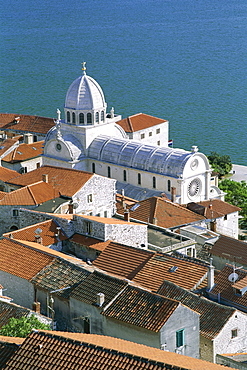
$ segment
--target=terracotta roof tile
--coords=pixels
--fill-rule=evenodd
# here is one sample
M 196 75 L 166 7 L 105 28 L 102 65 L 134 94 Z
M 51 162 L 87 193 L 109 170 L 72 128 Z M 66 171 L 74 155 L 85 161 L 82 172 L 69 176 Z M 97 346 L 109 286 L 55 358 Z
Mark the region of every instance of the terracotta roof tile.
M 12 357 L 15 352 L 19 347 L 18 345 L 14 343 L 2 342 L 0 340 L 0 369 L 3 369 L 8 360 Z
M 97 239 L 79 234 L 75 233 L 70 239 L 70 241 L 81 245 L 84 246 L 89 247 L 96 250 L 101 251 L 102 251 L 112 242 L 109 240 L 103 242 Z
M 138 114 L 133 115 L 119 121 L 116 123 L 119 125 L 128 133 L 137 131 L 145 129 L 160 124 L 164 122 L 168 122 L 168 121 L 142 113 L 138 113 Z
M 68 238 L 62 230 L 57 229 L 59 225 L 53 220 L 48 220 L 43 222 L 33 225 L 8 233 L 3 234 L 4 237 L 10 238 L 17 240 L 29 241 L 33 242 L 37 242 L 45 246 L 49 246 L 50 245 L 55 244 L 59 241 L 67 240 Z M 40 229 L 41 231 L 38 235 L 36 229 Z M 40 236 L 40 238 L 37 238 L 36 235 Z M 56 236 L 58 233 L 58 237 Z
M 100 272 L 95 271 L 90 275 L 74 289 L 70 296 L 73 298 L 85 302 L 91 305 L 96 305 L 97 301 L 97 293 L 104 293 L 104 302 L 102 307 L 105 307 L 111 300 L 115 298 L 115 297 L 128 283 L 115 277 L 104 274 Z
M 93 265 L 103 270 L 117 275 L 122 276 L 128 279 L 132 279 L 143 267 L 155 253 L 145 250 L 138 249 L 133 247 L 126 246 L 122 244 L 111 242 L 103 251 L 97 259 L 93 261 Z
M 1 130 L 10 131 L 14 131 L 35 133 L 46 134 L 54 125 L 54 119 L 45 117 L 27 115 L 7 113 L 0 113 L 0 126 Z
M 170 281 L 181 287 L 191 290 L 195 289 L 207 276 L 207 266 L 203 263 L 195 262 L 191 260 L 177 257 L 166 254 L 158 255 L 153 256 L 137 274 L 133 279 L 133 281 L 153 291 L 157 291 L 165 279 L 166 280 Z
M 44 141 L 38 141 L 40 142 L 35 142 L 31 144 L 22 143 L 10 153 L 3 158 L 2 160 L 5 162 L 14 163 L 23 161 L 37 157 L 42 155 L 43 151 L 43 149 Z
M 193 212 L 183 207 L 164 198 L 156 197 L 152 197 L 135 203 L 139 204 L 138 208 L 132 211 L 131 209 L 133 205 L 127 206 L 128 209 L 130 209 L 130 217 L 134 219 L 142 221 L 148 223 L 153 223 L 158 226 L 166 228 L 170 228 L 175 227 L 193 222 L 200 221 L 205 219 L 204 217 Z M 118 203 L 117 210 L 118 213 L 124 215 L 124 209 L 122 205 Z
M 115 369 L 124 370 L 169 370 L 176 367 L 176 370 L 210 370 L 225 369 L 222 366 L 178 354 L 162 351 L 158 349 L 114 338 L 93 335 L 74 333 L 48 332 L 32 332 L 25 340 L 18 351 L 14 355 L 7 365 L 6 370 L 12 370 L 25 367 L 25 370 L 32 370 L 39 367 L 45 369 L 73 369 L 77 368 L 91 370 L 111 370 Z
M 1 270 L 24 279 L 29 280 L 34 276 L 54 259 L 54 256 L 50 255 L 47 253 L 43 253 L 37 250 L 27 247 L 16 241 L 6 239 L 2 239 L 0 242 L 0 270 Z
M 232 306 L 238 307 L 240 310 L 244 308 L 245 311 L 247 311 L 247 291 L 242 295 L 236 294 L 235 289 L 241 289 L 247 287 L 247 271 L 242 269 L 237 269 L 235 272 L 238 277 L 235 283 L 230 282 L 228 278 L 234 271 L 234 266 L 230 265 L 226 265 L 219 273 L 214 279 L 215 285 L 210 292 L 210 296 L 213 295 L 218 297 L 218 294 L 220 294 L 220 298 L 223 302 L 226 301 L 230 304 L 232 301 Z
M 212 200 L 197 202 L 199 203 L 194 203 L 194 202 L 187 204 L 187 208 L 194 212 L 202 215 L 209 219 L 222 217 L 228 214 L 242 210 L 238 207 L 225 202 L 218 199 L 212 199 Z
M 219 238 L 213 246 L 211 250 L 212 257 L 213 255 L 218 256 L 224 259 L 234 262 L 236 258 L 236 256 L 238 257 L 237 261 L 242 265 L 247 266 L 247 243 L 240 241 L 236 239 L 224 236 L 220 236 Z
M 5 343 L 11 343 L 18 344 L 22 344 L 25 339 L 25 338 L 14 337 L 2 336 L 0 334 L 0 342 Z
M 159 331 L 174 311 L 179 306 L 179 302 L 165 298 L 160 296 L 132 286 L 128 286 L 111 304 L 102 314 L 108 317 L 114 318 L 123 322 L 144 328 L 155 332 Z
M 20 186 L 26 186 L 43 180 L 43 175 L 48 175 L 48 182 L 53 185 L 55 189 L 61 193 L 61 195 L 72 197 L 88 180 L 94 176 L 94 174 L 88 172 L 71 169 L 56 167 L 48 166 L 44 166 L 39 168 L 11 179 L 7 183 L 14 184 Z
M 9 180 L 14 177 L 19 175 L 18 172 L 15 171 L 4 167 L 0 166 L 0 180 L 4 181 L 5 182 Z
M 94 216 L 78 214 L 76 214 L 75 217 L 80 217 L 89 220 L 94 221 L 105 224 L 116 224 L 125 225 L 123 224 L 133 225 L 135 224 L 140 225 L 139 223 L 131 222 L 114 218 L 109 218 Z
M 20 137 L 18 136 L 19 137 L 9 138 L 5 139 L 4 141 L 0 141 L 0 156 L 3 158 L 5 158 L 5 153 L 7 152 L 8 154 L 8 151 L 14 149 L 18 143 Z
M 224 326 L 231 317 L 236 311 L 234 308 L 225 306 L 209 300 L 203 297 L 201 297 L 168 281 L 164 281 L 163 285 L 162 285 L 158 291 L 158 293 L 166 297 L 180 301 L 184 305 L 190 308 L 200 314 L 200 331 L 203 336 L 211 340 L 215 338 L 220 332 Z

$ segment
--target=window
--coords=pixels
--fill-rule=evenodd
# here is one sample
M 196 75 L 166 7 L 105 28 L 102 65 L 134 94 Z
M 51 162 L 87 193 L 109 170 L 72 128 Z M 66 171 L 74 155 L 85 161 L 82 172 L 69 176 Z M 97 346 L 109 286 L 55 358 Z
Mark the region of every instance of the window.
M 107 169 L 108 173 L 108 178 L 111 178 L 111 169 L 108 165 Z
M 85 114 L 81 113 L 79 115 L 79 122 L 80 124 L 84 124 L 84 115 Z
M 36 168 L 40 168 L 40 162 L 37 162 L 36 164 Z
M 74 111 L 72 114 L 72 123 L 76 123 L 76 117 Z
M 101 121 L 104 121 L 104 111 L 101 111 Z
M 157 145 L 160 146 L 160 141 L 157 141 Z
M 232 339 L 237 337 L 238 335 L 238 330 L 237 329 L 233 329 L 232 331 L 231 329 L 231 337 Z
M 95 163 L 92 163 L 92 172 L 95 173 Z
M 224 220 L 227 220 L 228 219 L 227 215 L 228 217 L 227 213 L 225 216 L 224 214 Z
M 142 174 L 138 173 L 138 185 L 141 185 L 141 175 Z
M 184 346 L 185 342 L 184 344 L 184 329 L 180 329 L 182 330 L 178 330 L 176 333 L 176 346 L 177 348 L 183 346 Z
M 152 132 L 149 132 L 149 136 L 151 137 L 152 136 Z
M 107 216 L 107 211 L 104 211 L 104 217 L 107 218 L 108 214 Z
M 90 321 L 88 317 L 85 317 L 83 321 L 84 321 L 84 333 L 89 334 L 90 334 Z
M 85 226 L 85 233 L 89 235 L 92 233 L 92 226 L 91 222 L 85 221 L 84 228 Z
M 145 133 L 141 134 L 141 139 L 144 139 L 145 138 L 145 134 L 143 134 Z
M 158 129 L 156 129 L 156 134 L 160 134 L 160 128 Z
M 156 188 L 156 177 L 153 177 L 153 188 Z
M 97 123 L 99 123 L 99 112 L 96 112 L 95 117 L 96 124 Z
M 127 174 L 126 170 L 123 170 L 123 181 L 126 182 L 127 180 Z
M 172 181 L 168 180 L 168 185 L 167 183 L 168 187 L 168 191 L 171 191 L 171 182 Z
M 92 114 L 91 113 L 87 113 L 87 123 L 90 124 L 92 123 Z
M 87 197 L 87 202 L 90 203 L 94 200 L 93 199 L 92 194 L 88 194 Z
M 38 140 L 37 135 L 33 135 L 33 142 L 37 142 Z
M 67 112 L 67 122 L 70 123 L 70 112 Z
M 15 217 L 19 216 L 19 210 L 15 209 L 13 211 L 13 216 Z

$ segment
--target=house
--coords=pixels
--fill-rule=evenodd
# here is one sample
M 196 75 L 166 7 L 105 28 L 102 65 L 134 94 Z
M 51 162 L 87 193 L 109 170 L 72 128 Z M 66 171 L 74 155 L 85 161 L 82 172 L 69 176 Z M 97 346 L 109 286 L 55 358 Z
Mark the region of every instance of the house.
M 98 335 L 77 333 L 38 331 L 35 330 L 30 334 L 11 357 L 7 363 L 6 370 L 11 370 L 23 367 L 27 370 L 32 370 L 40 365 L 44 368 L 48 366 L 52 368 L 56 366 L 58 369 L 83 368 L 99 370 L 103 368 L 106 370 L 120 369 L 125 370 L 133 369 L 138 370 L 169 370 L 173 369 L 180 370 L 222 370 L 226 367 L 207 362 L 197 359 L 168 352 L 119 339 Z M 33 356 L 36 352 L 37 356 Z
M 75 169 L 83 171 L 91 171 L 100 175 L 117 180 L 117 188 L 119 192 L 126 184 L 138 188 L 141 198 L 150 191 L 155 191 L 156 195 L 165 193 L 168 198 L 173 198 L 178 204 L 186 204 L 192 201 L 201 201 L 216 198 L 223 199 L 224 195 L 219 188 L 210 184 L 212 171 L 206 156 L 198 151 L 197 146 L 193 145 L 190 151 L 168 147 L 168 121 L 140 114 L 121 122 L 121 115 L 115 114 L 113 108 L 107 114 L 107 106 L 102 89 L 94 79 L 86 74 L 86 68 L 84 63 L 83 74 L 71 84 L 66 95 L 64 107 L 64 113 L 65 119 L 61 119 L 61 112 L 57 110 L 58 114 L 56 124 L 46 135 L 44 150 L 44 164 L 49 165 Z M 146 144 L 142 135 L 146 135 L 147 131 L 149 140 Z M 127 187 L 125 191 L 127 196 L 131 196 Z M 135 136 L 134 131 L 139 140 L 129 139 Z M 156 137 L 161 138 L 163 134 L 164 140 L 157 140 Z M 132 121 L 132 128 L 127 128 L 126 124 L 130 126 Z
M 244 313 L 231 307 L 225 306 L 209 300 L 208 299 L 197 295 L 169 281 L 164 281 L 163 285 L 158 290 L 158 294 L 173 299 L 177 300 L 186 306 L 196 311 L 200 316 L 200 358 L 206 361 L 216 362 L 216 355 L 219 354 L 229 353 L 246 352 L 247 346 L 247 315 Z
M 3 133 L 3 136 L 6 137 L 6 135 L 11 138 L 17 135 L 32 134 L 33 136 L 33 142 L 44 140 L 47 132 L 54 126 L 54 122 L 53 118 L 51 118 L 36 116 L 19 114 L 5 113 L 0 113 L 0 128 Z
M 215 277 L 214 280 L 215 284 L 211 290 L 207 292 L 208 298 L 223 304 L 230 306 L 247 313 L 247 270 L 244 270 L 239 267 L 236 267 L 236 265 L 231 265 L 227 264 Z
M 115 212 L 115 185 L 116 181 L 99 175 L 83 171 L 49 166 L 44 166 L 32 171 L 18 176 L 5 183 L 9 191 L 41 181 L 51 184 L 56 191 L 70 203 L 71 212 L 96 215 L 104 217 L 111 217 Z
M 237 239 L 238 239 L 238 224 L 239 214 L 240 208 L 236 206 L 230 204 L 219 199 L 210 199 L 210 200 L 198 202 L 194 202 L 187 204 L 187 208 L 196 213 L 202 215 L 207 219 L 210 224 L 210 229 L 215 232 Z
M 247 244 L 244 242 L 230 237 L 224 236 L 220 236 L 219 238 L 210 250 L 210 252 L 213 258 L 213 263 L 216 269 L 222 270 L 226 264 L 233 264 L 237 267 L 241 267 L 247 270 Z
M 168 131 L 169 121 L 141 113 L 133 115 L 119 121 L 116 123 L 123 128 L 129 139 L 142 141 L 146 144 L 161 146 L 165 147 L 168 146 Z

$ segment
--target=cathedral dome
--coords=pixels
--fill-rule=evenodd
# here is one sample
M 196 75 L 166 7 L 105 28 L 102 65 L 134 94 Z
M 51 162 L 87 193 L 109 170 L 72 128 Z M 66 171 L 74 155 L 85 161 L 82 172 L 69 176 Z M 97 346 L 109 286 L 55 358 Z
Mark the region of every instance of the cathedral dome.
M 67 92 L 65 102 L 65 108 L 69 109 L 90 111 L 101 110 L 106 108 L 106 104 L 103 92 L 99 84 L 92 78 L 86 74 L 84 68 L 84 74 L 75 80 L 70 86 Z

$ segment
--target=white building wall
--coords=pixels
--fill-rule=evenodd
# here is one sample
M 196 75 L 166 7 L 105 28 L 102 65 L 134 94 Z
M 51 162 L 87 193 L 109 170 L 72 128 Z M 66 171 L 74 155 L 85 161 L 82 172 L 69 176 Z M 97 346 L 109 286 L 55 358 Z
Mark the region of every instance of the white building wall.
M 167 121 L 160 124 L 141 130 L 131 133 L 132 134 L 127 136 L 131 139 L 140 141 L 146 144 L 148 144 L 156 146 L 168 147 L 168 130 L 169 122 Z
M 216 224 L 217 232 L 226 236 L 228 236 L 232 238 L 238 239 L 239 228 L 238 227 L 238 218 L 239 220 L 238 212 L 234 212 L 234 213 L 229 214 L 224 217 L 216 219 Z

